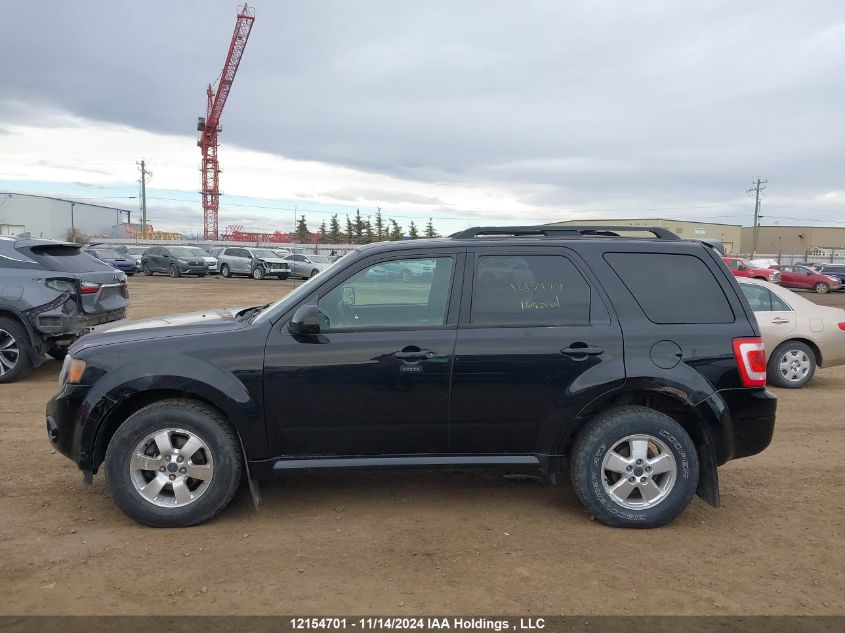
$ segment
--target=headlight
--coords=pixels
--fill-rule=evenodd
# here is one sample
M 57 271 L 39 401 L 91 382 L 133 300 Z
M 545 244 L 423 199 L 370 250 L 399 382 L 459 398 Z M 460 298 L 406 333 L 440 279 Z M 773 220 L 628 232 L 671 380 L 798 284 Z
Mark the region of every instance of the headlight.
M 65 383 L 76 384 L 80 382 L 86 368 L 86 363 L 82 360 L 73 358 L 69 353 L 65 358 L 59 376 L 59 383 L 60 389 Z
M 178 260 L 177 258 L 177 262 L 181 264 L 187 264 L 188 262 L 187 260 L 179 258 Z

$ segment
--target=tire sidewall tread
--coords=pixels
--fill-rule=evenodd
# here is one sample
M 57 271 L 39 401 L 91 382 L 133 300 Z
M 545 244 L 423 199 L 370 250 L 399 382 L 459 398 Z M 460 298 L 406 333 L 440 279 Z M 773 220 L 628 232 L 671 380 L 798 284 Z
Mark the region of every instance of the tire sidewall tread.
M 670 417 L 656 410 L 644 406 L 630 405 L 612 409 L 597 415 L 581 432 L 576 439 L 571 452 L 571 479 L 576 493 L 590 513 L 603 523 L 612 527 L 649 528 L 659 527 L 670 522 L 683 512 L 694 496 L 699 480 L 699 461 L 695 444 L 680 424 Z M 607 451 L 622 438 L 635 434 L 648 434 L 659 438 L 669 447 L 675 458 L 678 469 L 674 486 L 668 497 L 652 508 L 640 510 L 621 507 L 608 496 L 602 483 L 602 461 Z
M 145 525 L 153 527 L 188 527 L 210 520 L 222 511 L 231 501 L 239 487 L 243 471 L 243 455 L 237 434 L 222 414 L 216 410 L 199 402 L 186 399 L 167 399 L 144 407 L 133 414 L 118 427 L 107 448 L 104 469 L 106 486 L 111 497 L 127 516 Z M 199 435 L 211 449 L 214 462 L 214 472 L 210 486 L 200 498 L 186 506 L 179 508 L 158 507 L 144 500 L 135 489 L 129 473 L 128 460 L 138 443 L 151 432 L 164 427 L 184 428 Z M 167 422 L 160 421 L 161 415 L 166 415 Z

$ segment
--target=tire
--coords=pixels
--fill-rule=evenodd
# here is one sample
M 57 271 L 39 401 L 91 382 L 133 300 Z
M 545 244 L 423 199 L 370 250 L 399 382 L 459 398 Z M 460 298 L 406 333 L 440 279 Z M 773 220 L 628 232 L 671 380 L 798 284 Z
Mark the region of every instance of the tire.
M 588 511 L 604 524 L 612 527 L 653 528 L 667 524 L 680 515 L 690 502 L 697 488 L 699 473 L 698 455 L 692 439 L 676 421 L 662 413 L 646 407 L 629 405 L 599 413 L 579 434 L 571 451 L 571 478 L 576 492 Z M 644 462 L 626 463 L 645 447 Z M 668 469 L 660 473 L 644 470 L 653 467 Z M 622 486 L 615 493 L 609 489 L 615 485 Z M 651 499 L 642 493 L 646 490 L 655 496 Z M 641 480 L 628 487 L 631 478 Z M 639 485 L 643 478 L 647 479 L 646 486 Z M 626 476 L 628 467 L 632 468 L 630 477 Z M 640 449 L 634 451 L 634 442 Z
M 54 346 L 47 349 L 47 355 L 56 360 L 63 361 L 66 356 L 68 352 L 68 347 L 63 347 Z
M 144 275 L 147 276 L 152 276 L 153 272 L 148 263 L 146 263 L 142 265 L 142 270 Z
M 251 276 L 257 280 L 262 280 L 266 277 L 266 272 L 263 266 L 257 266 L 253 268 Z
M 309 278 L 312 278 L 318 275 L 319 274 L 319 270 L 315 269 L 310 272 Z
M 283 274 L 278 275 L 278 279 L 281 280 L 286 280 L 289 278 L 289 274 L 287 273 Z
M 197 274 L 197 277 L 201 278 L 204 277 L 205 277 L 209 274 L 206 272 L 202 272 Z
M 128 272 L 125 274 L 129 277 L 135 276 L 134 275 L 135 273 L 133 272 Z
M 229 266 L 227 264 L 223 264 L 220 269 L 220 274 L 225 278 L 229 278 L 232 276 L 231 273 Z
M 32 367 L 33 350 L 31 346 L 28 333 L 18 322 L 7 318 L 0 318 L 0 384 L 12 382 L 26 375 Z
M 176 264 L 171 264 L 169 268 L 169 273 L 171 278 L 180 278 L 181 276 L 181 271 L 178 266 L 174 265 Z
M 185 527 L 199 524 L 216 516 L 230 503 L 241 481 L 243 466 L 242 452 L 236 433 L 218 411 L 196 401 L 184 399 L 170 399 L 151 404 L 134 413 L 119 427 L 110 441 L 105 455 L 105 479 L 110 496 L 126 515 L 142 524 L 154 527 Z M 196 449 L 181 462 L 175 461 L 191 437 Z M 209 478 L 204 480 L 180 474 L 182 468 L 191 468 Z M 148 468 L 136 468 L 142 464 L 134 458 L 146 446 L 144 464 Z M 166 446 L 174 460 L 162 460 L 160 446 Z M 142 495 L 141 488 L 150 487 L 148 495 L 158 492 L 151 500 Z M 158 442 L 151 437 L 158 432 L 165 432 L 164 441 Z M 175 486 L 186 496 L 178 500 Z M 169 482 L 170 477 L 176 477 L 175 484 Z M 187 467 L 179 467 L 177 463 L 186 463 Z
M 770 383 L 781 388 L 799 389 L 807 385 L 812 379 L 817 366 L 817 358 L 812 349 L 804 343 L 796 340 L 790 340 L 780 344 L 774 351 L 768 361 L 767 370 L 767 376 Z
M 830 288 L 829 284 L 822 282 L 817 282 L 814 287 L 815 292 L 821 294 L 825 294 L 829 292 Z

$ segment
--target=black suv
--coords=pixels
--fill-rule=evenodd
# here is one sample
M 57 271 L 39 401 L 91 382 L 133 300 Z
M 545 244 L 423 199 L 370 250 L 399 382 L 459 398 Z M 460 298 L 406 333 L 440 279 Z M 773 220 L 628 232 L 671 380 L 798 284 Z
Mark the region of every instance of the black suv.
M 177 278 L 183 275 L 194 275 L 202 277 L 208 275 L 208 264 L 202 256 L 198 255 L 196 249 L 180 246 L 152 246 L 145 251 L 141 259 L 141 269 L 145 275 L 150 276 L 157 272 L 167 273 L 172 277 Z
M 753 311 L 714 246 L 682 239 L 663 229 L 647 229 L 653 237 L 619 236 L 631 227 L 512 227 L 472 229 L 446 238 L 364 245 L 272 305 L 142 322 L 85 337 L 70 349 L 57 394 L 47 406 L 47 428 L 51 444 L 78 464 L 86 481 L 103 465 L 109 493 L 128 516 L 152 526 L 187 526 L 210 519 L 226 506 L 245 477 L 258 504 L 256 480 L 298 469 L 357 467 L 495 467 L 508 470 L 538 470 L 551 480 L 567 470 L 586 509 L 609 526 L 660 527 L 681 513 L 696 492 L 714 506 L 719 504 L 717 465 L 762 451 L 772 438 L 777 400 L 765 389 L 766 357 Z M 380 274 L 386 265 L 424 266 L 432 273 L 405 281 Z
M 11 382 L 44 362 L 46 354 L 58 359 L 64 358 L 69 345 L 94 326 L 124 318 L 129 301 L 125 274 L 81 250 L 78 244 L 31 238 L 28 234 L 14 236 L 0 236 L 0 383 Z

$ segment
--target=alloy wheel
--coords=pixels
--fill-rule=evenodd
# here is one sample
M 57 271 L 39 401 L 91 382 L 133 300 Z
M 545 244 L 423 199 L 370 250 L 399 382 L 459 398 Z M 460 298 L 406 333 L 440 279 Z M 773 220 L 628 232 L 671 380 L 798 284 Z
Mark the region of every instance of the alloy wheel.
M 156 506 L 172 508 L 186 506 L 196 501 L 207 491 L 213 476 L 214 466 L 212 454 L 207 444 L 196 433 L 176 428 L 165 428 L 150 434 L 138 443 L 131 457 L 129 466 L 131 479 L 138 494 L 148 502 Z
M 602 462 L 602 480 L 605 492 L 620 506 L 630 509 L 642 510 L 654 507 L 666 498 L 673 488 L 677 478 L 677 463 L 673 454 L 662 440 L 654 436 L 643 434 L 629 435 L 615 443 L 606 453 Z
M 20 348 L 15 338 L 7 330 L 0 329 L 0 376 L 4 375 L 14 369 L 17 364 L 20 357 Z

